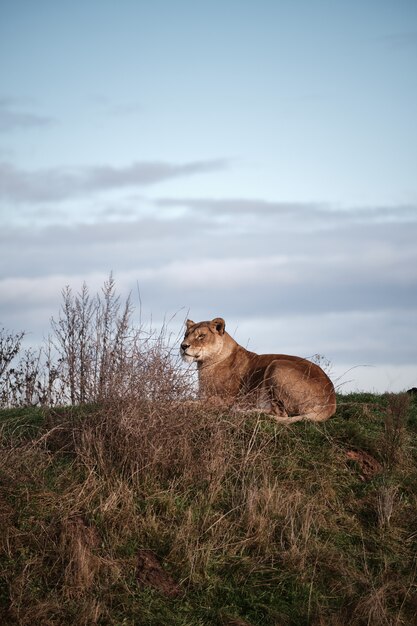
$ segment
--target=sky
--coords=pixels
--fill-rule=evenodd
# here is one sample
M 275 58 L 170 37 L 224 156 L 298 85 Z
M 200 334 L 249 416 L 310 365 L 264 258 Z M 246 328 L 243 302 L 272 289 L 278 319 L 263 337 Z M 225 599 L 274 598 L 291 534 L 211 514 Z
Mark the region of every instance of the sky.
M 417 385 L 417 7 L 415 0 L 210 0 L 88 0 L 56 1 L 0 0 L 0 327 L 27 333 L 26 341 L 34 346 L 50 333 L 50 318 L 58 315 L 62 288 L 69 284 L 76 293 L 85 281 L 94 294 L 112 271 L 119 293 L 141 300 L 141 317 L 157 327 L 167 319 L 175 336 L 188 316 L 196 321 L 222 316 L 235 339 L 253 351 L 325 356 L 338 391 L 397 392 Z

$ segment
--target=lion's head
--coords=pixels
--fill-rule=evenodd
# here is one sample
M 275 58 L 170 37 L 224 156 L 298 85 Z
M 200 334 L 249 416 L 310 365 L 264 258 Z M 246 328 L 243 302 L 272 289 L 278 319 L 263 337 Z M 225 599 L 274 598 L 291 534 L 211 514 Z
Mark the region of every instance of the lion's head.
M 195 362 L 202 363 L 219 355 L 223 349 L 225 332 L 225 321 L 221 318 L 216 318 L 212 320 L 196 323 L 191 320 L 187 320 L 185 336 L 180 349 L 181 355 L 184 360 L 189 363 Z

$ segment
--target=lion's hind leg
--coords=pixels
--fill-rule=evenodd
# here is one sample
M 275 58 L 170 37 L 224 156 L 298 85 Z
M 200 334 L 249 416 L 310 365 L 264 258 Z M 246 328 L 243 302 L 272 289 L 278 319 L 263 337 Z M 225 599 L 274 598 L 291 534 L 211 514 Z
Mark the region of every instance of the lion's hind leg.
M 306 385 L 305 377 L 300 375 L 299 371 L 291 361 L 285 361 L 272 361 L 265 371 L 264 388 L 269 397 L 270 405 L 270 411 L 279 423 L 289 424 L 304 420 L 321 421 L 320 411 L 316 411 L 311 402 Z

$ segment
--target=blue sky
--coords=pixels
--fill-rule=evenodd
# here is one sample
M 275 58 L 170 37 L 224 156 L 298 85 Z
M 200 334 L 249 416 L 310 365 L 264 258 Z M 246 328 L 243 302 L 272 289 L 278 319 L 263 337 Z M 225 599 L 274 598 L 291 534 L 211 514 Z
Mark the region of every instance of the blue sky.
M 233 335 L 254 350 L 327 355 L 343 389 L 399 390 L 417 384 L 417 123 L 417 4 L 413 1 L 316 2 L 298 1 L 113 1 L 65 2 L 2 0 L 0 7 L 0 325 L 17 330 L 26 329 L 34 342 L 49 330 L 49 317 L 57 312 L 61 288 L 68 283 L 78 288 L 84 280 L 95 290 L 112 269 L 120 289 L 126 293 L 140 285 L 144 310 L 157 323 L 177 312 L 174 327 L 188 311 L 194 320 L 223 315 Z

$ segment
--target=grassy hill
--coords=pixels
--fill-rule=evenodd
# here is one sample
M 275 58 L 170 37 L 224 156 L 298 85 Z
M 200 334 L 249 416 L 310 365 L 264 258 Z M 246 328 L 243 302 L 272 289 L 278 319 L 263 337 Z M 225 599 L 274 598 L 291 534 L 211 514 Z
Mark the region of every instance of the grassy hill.
M 417 552 L 417 401 L 404 394 L 379 396 L 358 394 L 339 397 L 337 415 L 324 424 L 299 423 L 286 428 L 267 416 L 226 413 L 173 402 L 122 402 L 63 409 L 13 409 L 1 411 L 0 488 L 0 624 L 188 626 L 234 625 L 240 626 L 416 624 L 417 604 L 416 556 Z

